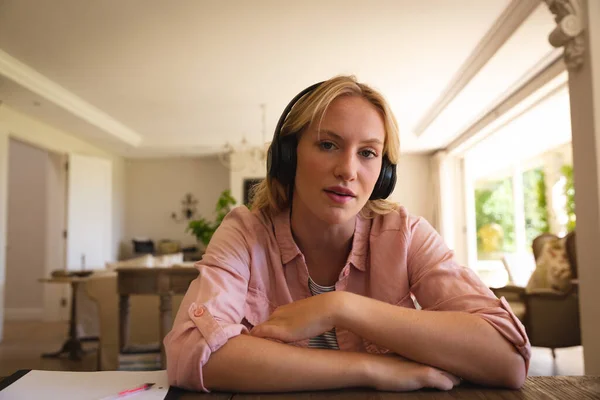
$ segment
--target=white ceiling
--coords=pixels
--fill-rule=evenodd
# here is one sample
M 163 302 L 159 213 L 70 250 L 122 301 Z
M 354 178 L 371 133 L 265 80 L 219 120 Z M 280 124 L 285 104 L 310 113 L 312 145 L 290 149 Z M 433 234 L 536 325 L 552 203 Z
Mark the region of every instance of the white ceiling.
M 244 135 L 250 143 L 257 145 L 269 140 L 279 115 L 291 97 L 310 84 L 338 74 L 351 74 L 381 90 L 390 102 L 401 126 L 401 147 L 403 152 L 422 152 L 445 146 L 505 90 L 553 50 L 545 39 L 555 25 L 551 13 L 542 4 L 450 106 L 426 132 L 418 138 L 410 131 L 438 97 L 486 32 L 508 4 L 510 0 L 322 0 L 288 1 L 274 0 L 238 1 L 179 0 L 168 2 L 157 0 L 109 0 L 97 1 L 65 0 L 0 0 L 0 49 L 140 135 L 141 143 L 138 147 L 120 142 L 92 124 L 84 121 L 7 79 L 0 79 L 0 100 L 12 107 L 123 155 L 142 156 L 185 154 L 205 154 L 219 150 L 226 141 L 239 142 Z M 263 132 L 260 104 L 266 104 L 266 128 Z
M 474 179 L 486 178 L 497 173 L 501 174 L 506 172 L 510 173 L 510 168 L 516 165 L 522 166 L 528 161 L 571 141 L 571 128 L 569 94 L 567 86 L 563 87 L 550 95 L 530 110 L 516 118 L 467 152 L 466 157 L 470 165 L 477 166 L 469 172 Z

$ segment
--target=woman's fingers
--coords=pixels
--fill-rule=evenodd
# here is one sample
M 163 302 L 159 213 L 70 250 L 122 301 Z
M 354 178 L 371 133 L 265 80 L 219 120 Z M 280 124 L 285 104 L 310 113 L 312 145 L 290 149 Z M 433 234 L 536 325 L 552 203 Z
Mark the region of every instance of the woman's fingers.
M 429 386 L 442 390 L 451 390 L 455 386 L 460 385 L 460 378 L 454 375 L 442 370 L 433 367 L 433 376 Z
M 460 384 L 461 380 L 460 378 L 452 374 L 442 370 L 440 370 L 442 374 L 443 374 L 452 382 L 454 386 L 456 386 Z
M 251 335 L 257 337 L 266 338 L 271 337 L 271 336 L 274 332 L 275 329 L 270 325 L 260 324 L 262 325 L 255 326 L 250 332 Z
M 265 323 L 256 326 L 250 330 L 250 335 L 257 337 L 268 339 L 273 339 L 278 341 L 285 342 L 289 341 L 287 337 L 288 336 L 285 329 L 279 325 L 267 323 Z

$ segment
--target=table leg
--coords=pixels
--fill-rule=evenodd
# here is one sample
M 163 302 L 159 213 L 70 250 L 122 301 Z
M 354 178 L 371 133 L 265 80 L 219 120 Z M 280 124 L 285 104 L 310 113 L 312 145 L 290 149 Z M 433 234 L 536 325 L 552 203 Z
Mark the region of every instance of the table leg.
M 129 311 L 130 307 L 129 300 L 129 295 L 120 295 L 119 308 L 119 343 L 120 353 L 127 345 L 129 334 Z
M 160 295 L 160 304 L 159 308 L 160 316 L 159 332 L 160 336 L 161 360 L 162 369 L 166 369 L 166 356 L 163 342 L 166 335 L 171 328 L 172 322 L 172 295 L 169 293 Z
M 81 360 L 84 353 L 81 343 L 77 336 L 77 326 L 76 311 L 77 293 L 80 282 L 71 282 L 72 291 L 69 330 L 69 335 L 67 340 L 59 351 L 55 352 L 42 354 L 42 357 L 47 358 L 57 358 L 64 354 L 68 354 L 68 359 L 77 361 Z

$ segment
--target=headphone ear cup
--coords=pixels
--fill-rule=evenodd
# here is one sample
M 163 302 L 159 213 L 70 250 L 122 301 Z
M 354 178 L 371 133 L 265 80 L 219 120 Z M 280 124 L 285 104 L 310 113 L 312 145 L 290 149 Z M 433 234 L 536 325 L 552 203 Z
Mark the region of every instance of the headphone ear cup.
M 382 161 L 382 165 L 379 176 L 373 191 L 369 199 L 372 200 L 384 199 L 388 197 L 393 191 L 395 187 L 396 181 L 396 165 L 390 162 L 387 156 L 385 156 Z
M 290 135 L 287 137 L 281 138 L 272 144 L 270 147 L 267 160 L 268 172 L 271 177 L 277 179 L 282 185 L 291 185 L 294 180 L 296 169 L 296 153 L 297 141 L 295 135 Z
M 387 180 L 387 187 L 386 187 L 382 198 L 387 198 L 392 194 L 395 187 L 397 181 L 396 168 L 396 164 L 389 163 L 388 172 L 385 173 L 390 177 Z
M 296 135 L 292 135 L 289 139 L 282 142 L 282 176 L 283 181 L 288 185 L 293 185 L 295 179 L 296 171 L 296 163 L 297 141 Z

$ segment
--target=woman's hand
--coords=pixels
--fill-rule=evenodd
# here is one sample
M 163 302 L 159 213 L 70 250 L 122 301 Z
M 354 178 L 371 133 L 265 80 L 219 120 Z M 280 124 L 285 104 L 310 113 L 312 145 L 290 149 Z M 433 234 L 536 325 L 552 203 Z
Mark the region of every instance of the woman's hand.
M 442 390 L 450 390 L 460 383 L 460 379 L 452 374 L 436 368 L 411 361 L 395 355 L 374 355 L 367 359 L 365 365 L 366 385 L 371 388 L 382 391 L 411 391 L 423 388 L 432 388 Z
M 336 316 L 343 303 L 343 292 L 331 292 L 314 296 L 279 307 L 271 315 L 268 320 L 254 327 L 249 333 L 253 336 L 270 339 L 275 339 L 284 342 L 293 342 L 302 340 L 317 336 L 332 329 L 335 325 Z

